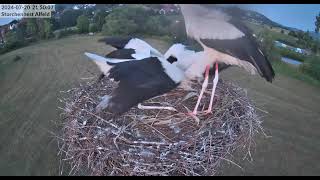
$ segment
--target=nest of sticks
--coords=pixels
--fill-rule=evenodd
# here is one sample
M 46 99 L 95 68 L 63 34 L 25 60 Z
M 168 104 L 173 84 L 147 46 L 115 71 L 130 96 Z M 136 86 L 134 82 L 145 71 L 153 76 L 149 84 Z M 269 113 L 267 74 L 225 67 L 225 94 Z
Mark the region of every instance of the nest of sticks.
M 263 131 L 261 124 L 262 122 L 257 114 L 256 109 L 249 100 L 245 90 L 229 82 L 219 80 L 214 98 L 212 114 L 198 114 L 199 122 L 187 114 L 195 105 L 199 93 L 185 91 L 178 88 L 170 92 L 143 102 L 144 105 L 171 106 L 178 111 L 166 110 L 141 110 L 137 106 L 121 116 L 116 117 L 106 111 L 96 114 L 95 108 L 103 95 L 110 94 L 118 84 L 104 77 L 100 82 L 96 81 L 86 83 L 63 93 L 61 100 L 66 105 L 62 109 L 63 126 L 59 141 L 60 155 L 62 162 L 66 162 L 70 165 L 69 174 L 74 175 L 86 169 L 89 175 L 118 175 L 122 176 L 135 175 L 193 175 L 215 175 L 223 161 L 231 163 L 242 168 L 230 159 L 234 150 L 241 148 L 245 152 L 244 157 L 251 157 L 250 152 L 254 144 L 254 136 Z M 209 84 L 198 110 L 206 109 L 209 103 L 212 84 Z M 201 86 L 198 82 L 192 86 L 200 92 Z

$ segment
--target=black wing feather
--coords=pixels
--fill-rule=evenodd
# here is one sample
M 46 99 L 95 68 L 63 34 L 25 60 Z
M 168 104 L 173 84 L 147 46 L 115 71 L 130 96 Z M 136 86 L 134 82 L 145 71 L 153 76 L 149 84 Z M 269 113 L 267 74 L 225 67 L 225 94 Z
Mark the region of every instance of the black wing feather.
M 117 49 L 123 49 L 126 45 L 132 38 L 133 37 L 105 37 L 107 38 L 99 39 L 98 42 L 103 42 Z
M 245 34 L 245 36 L 237 39 L 228 40 L 210 39 L 200 39 L 206 46 L 211 47 L 219 51 L 249 62 L 254 66 L 255 66 L 261 76 L 265 78 L 267 81 L 272 82 L 275 75 L 274 71 L 271 64 L 260 48 L 260 46 L 253 35 L 253 33 L 239 18 L 239 9 L 228 8 L 224 10 L 233 17 L 227 22 L 229 22 Z
M 123 59 L 133 59 L 135 58 L 131 56 L 136 53 L 135 50 L 130 48 L 131 49 L 118 49 L 111 52 L 104 57 L 108 58 Z
M 161 64 L 157 58 L 152 57 L 137 61 L 130 61 L 116 64 L 110 71 L 109 78 L 114 78 L 115 81 L 119 81 L 118 86 L 112 94 L 112 97 L 109 102 L 108 111 L 117 114 L 121 114 L 127 111 L 132 107 L 146 100 L 156 96 L 160 95 L 169 91 L 173 89 L 178 86 L 175 82 L 171 80 L 169 76 L 165 73 Z

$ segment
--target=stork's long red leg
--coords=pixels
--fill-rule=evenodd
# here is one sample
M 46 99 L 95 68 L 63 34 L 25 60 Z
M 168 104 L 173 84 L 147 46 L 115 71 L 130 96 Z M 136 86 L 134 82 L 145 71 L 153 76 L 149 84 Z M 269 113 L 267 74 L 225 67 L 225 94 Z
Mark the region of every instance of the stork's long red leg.
M 199 105 L 204 92 L 208 85 L 208 79 L 209 75 L 210 65 L 207 65 L 206 68 L 205 73 L 205 77 L 204 82 L 203 82 L 201 91 L 197 101 L 197 103 L 192 113 L 192 115 L 196 115 L 197 114 L 197 110 Z
M 212 113 L 212 108 L 213 100 L 215 92 L 216 87 L 218 82 L 219 75 L 218 74 L 218 63 L 216 63 L 215 78 L 213 80 L 213 86 L 211 94 L 211 97 L 208 109 L 207 109 L 206 113 Z

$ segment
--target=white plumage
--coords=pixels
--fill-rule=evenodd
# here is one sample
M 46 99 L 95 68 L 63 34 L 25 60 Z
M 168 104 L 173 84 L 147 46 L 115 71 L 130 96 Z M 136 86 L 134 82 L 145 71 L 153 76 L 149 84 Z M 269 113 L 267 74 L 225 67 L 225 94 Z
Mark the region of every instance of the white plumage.
M 132 55 L 135 59 L 139 60 L 150 57 L 163 57 L 163 55 L 157 50 L 144 41 L 140 39 L 136 38 L 132 38 L 125 46 L 124 48 L 127 49 L 134 49 L 136 52 L 137 53 Z
M 204 39 L 234 39 L 239 38 L 244 36 L 245 34 L 228 22 L 231 18 L 230 16 L 220 10 L 208 9 L 205 8 L 200 5 L 190 4 L 183 4 L 179 6 L 184 17 L 186 30 L 187 34 L 197 40 Z
M 111 112 L 117 114 L 121 114 L 127 111 L 133 106 L 138 105 L 139 108 L 151 109 L 149 108 L 172 110 L 172 107 L 152 107 L 139 105 L 141 102 L 153 97 L 167 92 L 177 87 L 184 78 L 184 71 L 175 65 L 168 62 L 161 53 L 150 46 L 145 46 L 146 44 L 139 41 L 128 42 L 128 49 L 141 49 L 142 51 L 138 50 L 136 54 L 142 54 L 146 55 L 150 49 L 149 56 L 143 59 L 134 59 L 128 60 L 108 58 L 100 56 L 96 54 L 86 52 L 85 55 L 92 60 L 99 68 L 101 72 L 109 78 L 111 78 L 118 82 L 118 86 L 111 95 L 105 95 L 97 106 L 95 111 L 99 112 L 107 108 Z M 127 50 L 123 51 L 126 47 L 120 45 L 121 49 L 111 56 L 124 56 L 121 53 L 127 54 Z M 134 44 L 139 44 L 143 46 L 135 47 Z M 148 49 L 145 52 L 143 47 Z
M 252 74 L 257 72 L 267 80 L 271 82 L 274 76 L 274 72 L 271 65 L 258 46 L 258 44 L 252 34 L 254 34 L 241 21 L 235 9 L 229 8 L 218 8 L 217 6 L 213 6 L 210 8 L 206 8 L 200 5 L 188 4 L 180 5 L 185 24 L 186 32 L 188 36 L 194 39 L 202 46 L 203 50 L 199 52 L 185 52 L 183 46 L 172 47 L 172 50 L 167 52 L 166 57 L 173 56 L 177 58 L 177 66 L 185 69 L 185 79 L 182 87 L 191 88 L 188 85 L 188 81 L 195 79 L 202 79 L 205 72 L 204 82 L 195 108 L 191 115 L 195 116 L 197 113 L 197 109 L 205 89 L 207 88 L 208 82 L 209 70 L 212 65 L 216 64 L 215 78 L 213 80 L 213 86 L 209 108 L 205 113 L 211 113 L 212 103 L 215 90 L 218 80 L 218 63 L 221 63 L 229 65 L 235 65 L 243 68 Z

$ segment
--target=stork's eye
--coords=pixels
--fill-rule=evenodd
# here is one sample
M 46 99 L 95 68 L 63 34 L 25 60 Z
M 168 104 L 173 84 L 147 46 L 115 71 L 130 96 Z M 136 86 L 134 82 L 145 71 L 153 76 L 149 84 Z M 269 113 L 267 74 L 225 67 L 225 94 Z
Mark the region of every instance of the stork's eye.
M 166 60 L 169 62 L 172 64 L 172 63 L 177 61 L 177 58 L 176 58 L 172 56 L 171 56 Z

